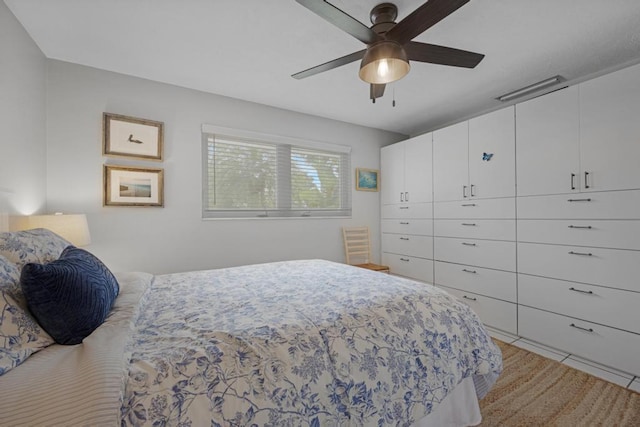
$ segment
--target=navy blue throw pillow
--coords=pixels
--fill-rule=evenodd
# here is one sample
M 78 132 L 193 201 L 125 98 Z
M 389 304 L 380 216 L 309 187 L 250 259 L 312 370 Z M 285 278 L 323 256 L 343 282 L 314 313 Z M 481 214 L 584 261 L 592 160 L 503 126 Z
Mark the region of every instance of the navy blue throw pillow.
M 69 245 L 62 253 L 59 259 L 46 264 L 28 263 L 23 267 L 20 280 L 23 292 L 26 298 L 29 309 L 36 318 L 43 329 L 52 336 L 57 343 L 70 345 L 79 343 L 104 322 L 119 292 L 119 284 L 107 267 L 91 253 Z

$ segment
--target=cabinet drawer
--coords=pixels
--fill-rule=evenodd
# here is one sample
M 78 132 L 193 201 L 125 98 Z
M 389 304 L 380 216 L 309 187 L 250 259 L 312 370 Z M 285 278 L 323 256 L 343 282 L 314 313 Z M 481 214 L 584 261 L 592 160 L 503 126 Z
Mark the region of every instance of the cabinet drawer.
M 425 219 L 432 218 L 432 210 L 433 206 L 432 203 L 404 203 L 400 204 L 382 205 L 382 218 L 412 218 Z
M 514 241 L 516 237 L 516 220 L 480 220 L 476 219 L 470 220 L 436 219 L 434 222 L 434 235 L 440 237 L 470 238 L 475 239 L 508 240 Z
M 432 219 L 416 219 L 408 218 L 406 219 L 383 219 L 381 222 L 382 233 L 408 234 L 415 235 L 424 235 L 433 236 L 433 223 Z
M 518 330 L 520 336 L 560 349 L 572 354 L 640 376 L 640 335 L 598 325 L 564 316 L 522 306 L 518 307 Z
M 436 260 L 463 264 L 509 271 L 516 271 L 516 242 L 482 240 L 436 237 L 434 240 L 434 257 Z
M 640 190 L 620 191 L 543 196 L 517 197 L 518 219 L 640 219 Z
M 459 299 L 470 307 L 480 318 L 484 324 L 494 327 L 513 334 L 517 334 L 517 305 L 515 304 L 476 294 L 442 286 L 442 288 Z
M 640 334 L 640 293 L 551 279 L 520 274 L 518 278 L 518 302 L 521 304 L 613 327 L 622 329 Z M 438 283 L 438 265 L 436 265 L 436 283 Z
M 463 201 L 445 202 L 436 202 L 434 205 L 434 217 L 442 219 L 452 219 L 456 218 L 465 219 L 515 219 L 516 209 L 515 198 L 511 197 L 503 198 L 476 200 L 477 199 Z
M 390 273 L 422 281 L 429 283 L 433 283 L 433 260 L 413 257 L 405 255 L 394 254 L 383 252 L 382 255 L 382 263 L 390 267 Z
M 640 292 L 640 284 L 636 278 L 640 267 L 640 252 L 636 251 L 596 248 L 590 247 L 580 247 L 527 243 L 518 242 L 518 271 L 522 273 L 610 287 Z M 438 246 L 436 241 L 436 256 Z
M 434 267 L 434 283 L 440 285 L 495 298 L 515 303 L 517 301 L 516 290 L 516 273 L 455 264 L 436 261 Z
M 433 237 L 429 236 L 424 236 L 397 234 L 382 233 L 382 250 L 385 252 L 411 256 L 416 257 L 433 259 Z
M 519 220 L 517 226 L 519 241 L 528 242 L 600 247 L 623 249 L 640 250 L 640 220 L 635 220 Z

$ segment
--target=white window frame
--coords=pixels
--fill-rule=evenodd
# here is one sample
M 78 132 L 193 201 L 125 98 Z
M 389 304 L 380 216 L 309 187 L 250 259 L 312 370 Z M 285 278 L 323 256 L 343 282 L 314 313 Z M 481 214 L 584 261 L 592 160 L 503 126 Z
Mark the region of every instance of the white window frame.
M 222 127 L 203 123 L 202 128 L 202 219 L 243 219 L 256 218 L 263 219 L 286 218 L 350 218 L 352 213 L 351 186 L 351 147 L 331 143 L 305 140 L 244 130 Z M 243 140 L 278 145 L 278 150 L 282 149 L 289 150 L 293 147 L 346 155 L 341 166 L 342 191 L 341 192 L 341 209 L 324 209 L 296 210 L 291 209 L 290 192 L 290 169 L 277 172 L 277 188 L 285 191 L 278 191 L 277 208 L 265 210 L 249 209 L 208 209 L 208 143 L 217 135 L 232 140 Z

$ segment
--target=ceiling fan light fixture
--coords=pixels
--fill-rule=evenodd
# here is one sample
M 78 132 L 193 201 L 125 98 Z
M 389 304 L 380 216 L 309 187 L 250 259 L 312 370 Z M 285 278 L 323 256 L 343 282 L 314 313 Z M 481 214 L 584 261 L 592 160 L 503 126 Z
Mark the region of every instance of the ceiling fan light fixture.
M 359 76 L 363 81 L 373 84 L 387 84 L 398 80 L 407 75 L 410 69 L 410 65 L 405 50 L 399 43 L 389 40 L 382 40 L 369 46 L 362 60 L 359 72 Z

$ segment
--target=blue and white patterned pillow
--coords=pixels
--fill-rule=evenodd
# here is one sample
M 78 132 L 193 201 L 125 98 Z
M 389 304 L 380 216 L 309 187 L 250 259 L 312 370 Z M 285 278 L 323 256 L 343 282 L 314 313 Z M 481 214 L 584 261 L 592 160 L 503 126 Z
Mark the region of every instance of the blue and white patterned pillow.
M 7 290 L 11 292 L 20 292 L 19 284 L 19 280 L 20 272 L 16 265 L 0 254 L 0 288 Z
M 54 339 L 44 331 L 40 327 L 27 311 L 23 296 L 19 289 L 18 276 L 18 268 L 4 257 L 0 255 L 0 344 L 0 375 L 19 365 L 32 354 L 54 343 Z
M 119 292 L 119 285 L 116 279 L 106 266 L 96 257 L 87 251 L 69 245 L 62 253 L 59 259 L 46 264 L 28 263 L 23 267 L 20 282 L 31 312 L 46 331 L 54 338 L 57 343 L 70 345 L 78 344 L 104 322 Z
M 31 262 L 38 263 L 46 263 L 58 259 L 63 250 L 72 244 L 50 230 L 40 228 L 36 229 L 12 232 L 4 232 L 0 233 L 0 254 L 15 264 L 19 270 L 26 264 Z

